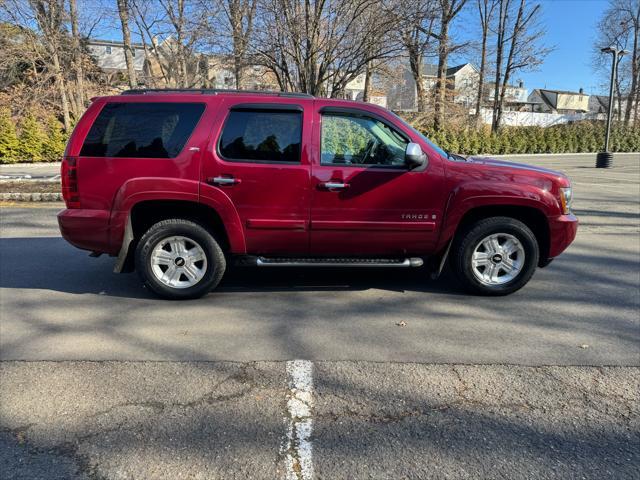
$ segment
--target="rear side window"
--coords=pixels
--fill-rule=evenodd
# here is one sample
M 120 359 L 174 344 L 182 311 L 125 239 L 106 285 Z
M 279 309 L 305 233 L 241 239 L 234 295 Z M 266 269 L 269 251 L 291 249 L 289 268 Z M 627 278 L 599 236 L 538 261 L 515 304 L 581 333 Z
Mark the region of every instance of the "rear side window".
M 194 129 L 205 108 L 205 104 L 195 103 L 110 103 L 105 105 L 93 124 L 86 138 L 80 156 L 105 157 L 173 158 L 177 156 L 183 148 Z
M 250 161 L 300 163 L 302 125 L 302 112 L 296 111 L 240 110 L 232 110 L 226 120 L 219 144 L 219 152 L 224 159 L 235 161 Z

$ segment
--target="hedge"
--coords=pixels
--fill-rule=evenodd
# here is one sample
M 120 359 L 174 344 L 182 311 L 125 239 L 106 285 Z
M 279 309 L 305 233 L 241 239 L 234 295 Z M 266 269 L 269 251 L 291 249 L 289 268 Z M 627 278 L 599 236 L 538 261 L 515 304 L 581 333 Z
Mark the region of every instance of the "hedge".
M 435 143 L 448 151 L 465 155 L 490 154 L 520 154 L 597 152 L 603 149 L 605 128 L 602 122 L 579 122 L 553 126 L 544 128 L 533 126 L 503 127 L 498 134 L 492 134 L 487 126 L 480 129 L 464 128 L 449 128 L 439 131 L 433 131 L 423 128 L 419 130 Z M 610 150 L 616 152 L 640 152 L 640 127 L 626 127 L 622 125 L 616 125 L 612 127 Z

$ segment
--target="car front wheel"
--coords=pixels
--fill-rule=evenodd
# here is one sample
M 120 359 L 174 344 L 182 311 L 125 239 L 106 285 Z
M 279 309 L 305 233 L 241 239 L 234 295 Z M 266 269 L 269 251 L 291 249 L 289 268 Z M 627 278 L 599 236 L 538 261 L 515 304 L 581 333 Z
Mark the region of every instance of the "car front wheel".
M 486 295 L 504 295 L 509 294 L 521 288 L 530 280 L 537 266 L 539 257 L 539 247 L 535 236 L 528 226 L 518 220 L 508 217 L 493 217 L 481 220 L 467 227 L 454 240 L 450 258 L 454 271 L 465 286 L 473 292 Z
M 197 298 L 209 292 L 220 282 L 226 267 L 225 257 L 220 247 L 212 235 L 200 225 L 191 221 L 182 219 L 168 219 L 154 224 L 141 238 L 136 249 L 136 268 L 145 286 L 159 296 L 168 299 L 182 299 Z

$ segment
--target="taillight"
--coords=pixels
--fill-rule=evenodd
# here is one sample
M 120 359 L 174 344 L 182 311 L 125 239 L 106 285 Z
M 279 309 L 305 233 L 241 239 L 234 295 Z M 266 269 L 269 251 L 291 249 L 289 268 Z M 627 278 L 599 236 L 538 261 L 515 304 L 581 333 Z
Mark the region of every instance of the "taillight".
M 67 208 L 80 208 L 80 200 L 78 187 L 77 166 L 77 157 L 65 156 L 63 159 L 61 166 L 61 174 L 62 192 L 63 198 L 66 204 Z

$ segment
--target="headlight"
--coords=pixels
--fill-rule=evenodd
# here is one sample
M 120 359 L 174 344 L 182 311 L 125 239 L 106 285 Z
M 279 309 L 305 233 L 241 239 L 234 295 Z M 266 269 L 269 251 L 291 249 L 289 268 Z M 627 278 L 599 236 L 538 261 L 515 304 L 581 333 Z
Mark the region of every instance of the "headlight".
M 563 214 L 569 214 L 571 209 L 572 195 L 572 187 L 566 187 L 564 188 L 560 188 L 560 197 Z

